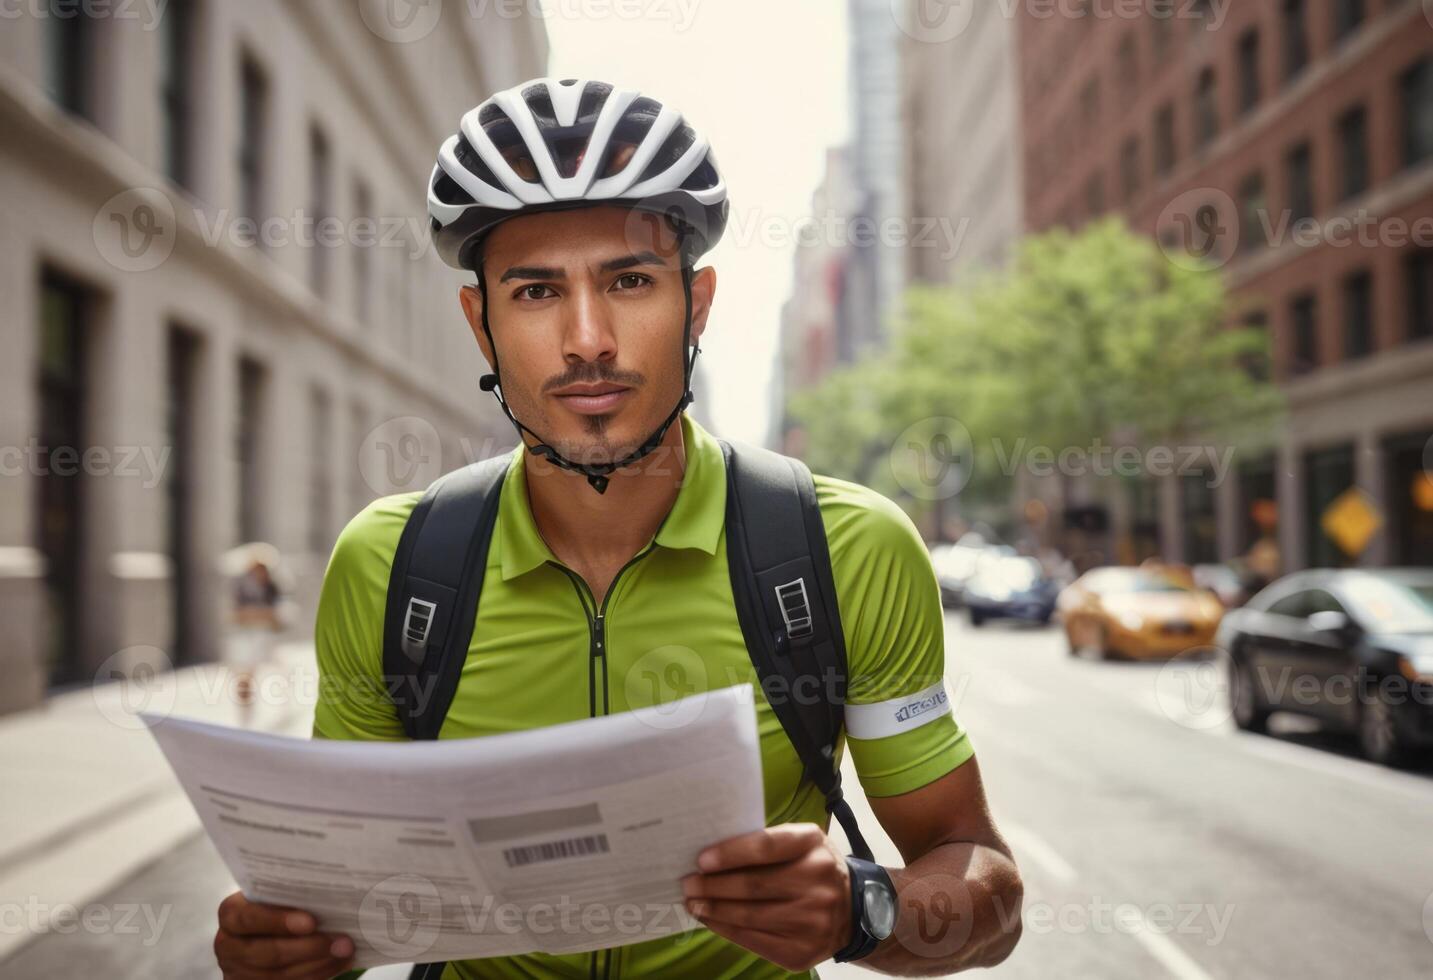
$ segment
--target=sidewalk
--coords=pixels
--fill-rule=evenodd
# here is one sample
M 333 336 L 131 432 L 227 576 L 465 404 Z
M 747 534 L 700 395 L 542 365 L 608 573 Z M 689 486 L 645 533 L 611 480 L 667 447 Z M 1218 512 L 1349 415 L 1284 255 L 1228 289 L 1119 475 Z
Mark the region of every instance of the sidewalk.
M 43 932 L 52 912 L 72 913 L 201 831 L 198 819 L 137 712 L 164 713 L 235 726 L 242 722 L 231 675 L 222 665 L 203 665 L 153 677 L 146 683 L 111 683 L 60 695 L 41 708 L 0 719 L 0 801 L 0 901 L 22 903 L 27 911 L 0 922 L 0 963 Z M 315 669 L 311 644 L 278 645 L 268 671 L 258 679 L 256 700 L 250 720 L 253 728 L 306 737 L 311 728 Z

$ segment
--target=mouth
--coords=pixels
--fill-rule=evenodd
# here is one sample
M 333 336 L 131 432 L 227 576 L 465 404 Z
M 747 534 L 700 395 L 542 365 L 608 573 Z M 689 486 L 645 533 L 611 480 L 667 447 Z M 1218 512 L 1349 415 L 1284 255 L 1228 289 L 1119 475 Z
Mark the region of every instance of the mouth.
M 554 394 L 566 408 L 579 414 L 588 415 L 599 414 L 612 411 L 631 393 L 632 389 L 622 386 L 608 383 L 592 385 L 575 385 Z

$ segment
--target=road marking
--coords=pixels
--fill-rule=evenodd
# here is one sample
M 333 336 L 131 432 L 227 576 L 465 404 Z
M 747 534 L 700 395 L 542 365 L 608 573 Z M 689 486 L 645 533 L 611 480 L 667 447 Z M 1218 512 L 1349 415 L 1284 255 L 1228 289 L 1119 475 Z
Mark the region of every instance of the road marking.
M 1024 853 L 1049 874 L 1064 884 L 1072 883 L 1078 876 L 1074 868 L 1045 840 L 1024 826 L 1001 821 L 1001 833 L 1009 840 L 1014 850 Z
M 1205 971 L 1175 943 L 1165 935 L 1152 929 L 1139 911 L 1139 928 L 1133 931 L 1132 935 L 1145 949 L 1155 959 L 1173 976 L 1181 980 L 1213 980 Z

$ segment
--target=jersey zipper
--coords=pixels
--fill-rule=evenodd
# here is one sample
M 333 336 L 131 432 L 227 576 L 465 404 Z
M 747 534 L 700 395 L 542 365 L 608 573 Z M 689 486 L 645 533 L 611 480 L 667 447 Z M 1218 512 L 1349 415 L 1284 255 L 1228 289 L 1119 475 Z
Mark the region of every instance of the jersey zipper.
M 572 582 L 578 593 L 589 628 L 589 717 L 597 717 L 597 681 L 596 672 L 599 661 L 601 665 L 602 715 L 610 713 L 610 704 L 608 687 L 607 648 L 605 625 L 607 608 L 623 573 L 655 548 L 655 541 L 621 567 L 612 580 L 600 606 L 596 603 L 595 596 L 582 578 L 563 564 L 550 560 L 546 563 L 563 572 Z
M 597 717 L 596 696 L 596 665 L 601 661 L 602 715 L 610 713 L 605 625 L 607 606 L 616 590 L 617 583 L 626 570 L 653 550 L 656 540 L 622 566 L 612 580 L 600 606 L 596 603 L 595 597 L 583 579 L 563 564 L 550 560 L 546 563 L 563 572 L 572 582 L 578 594 L 589 628 L 588 678 L 589 682 L 589 717 Z M 610 980 L 612 967 L 611 956 L 612 950 L 593 950 L 589 974 L 592 979 Z M 598 970 L 599 959 L 603 970 Z

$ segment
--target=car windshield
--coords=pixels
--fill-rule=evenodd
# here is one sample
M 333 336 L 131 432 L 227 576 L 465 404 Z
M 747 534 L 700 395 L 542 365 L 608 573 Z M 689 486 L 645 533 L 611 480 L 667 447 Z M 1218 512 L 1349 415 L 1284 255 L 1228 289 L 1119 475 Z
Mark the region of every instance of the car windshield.
M 1343 591 L 1359 618 L 1365 621 L 1370 628 L 1379 632 L 1410 633 L 1433 632 L 1433 577 L 1406 578 L 1370 573 L 1356 573 L 1348 576 Z
M 1174 593 L 1191 591 L 1187 585 L 1158 570 L 1140 568 L 1102 569 L 1098 574 L 1098 578 L 1090 583 L 1093 590 L 1103 594 L 1159 593 Z
M 1028 589 L 1038 581 L 1041 575 L 1041 568 L 1038 561 L 1032 558 L 1020 557 L 1004 557 L 983 563 L 977 575 L 978 581 L 982 586 L 1018 590 Z

